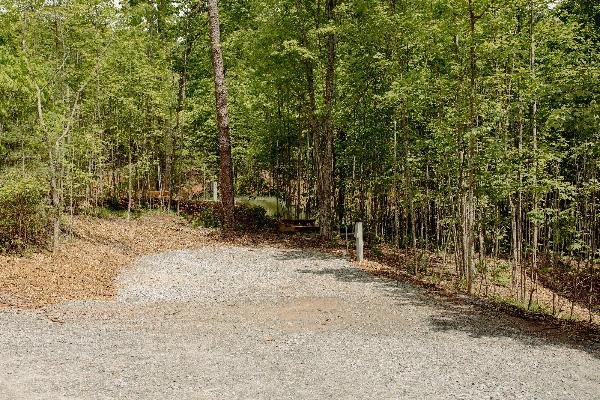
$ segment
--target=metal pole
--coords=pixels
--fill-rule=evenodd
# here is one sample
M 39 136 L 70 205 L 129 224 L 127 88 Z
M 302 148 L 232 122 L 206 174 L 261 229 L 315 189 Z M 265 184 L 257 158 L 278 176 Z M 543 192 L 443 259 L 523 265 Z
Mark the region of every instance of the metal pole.
M 345 233 L 346 251 L 345 256 L 348 256 L 349 254 L 349 250 L 348 233 L 348 226 L 344 218 L 342 221 L 343 224 L 345 228 Z
M 348 228 L 346 224 L 345 228 L 345 232 L 346 246 L 346 254 L 349 254 L 349 250 L 348 235 Z
M 355 227 L 356 249 L 356 259 L 360 262 L 364 260 L 363 243 L 363 223 L 361 222 L 356 222 Z

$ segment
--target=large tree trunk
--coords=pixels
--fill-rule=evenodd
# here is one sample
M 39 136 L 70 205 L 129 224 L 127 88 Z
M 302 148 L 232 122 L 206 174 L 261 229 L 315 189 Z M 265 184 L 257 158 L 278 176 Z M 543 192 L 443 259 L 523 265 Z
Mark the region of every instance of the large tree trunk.
M 464 255 L 467 283 L 467 289 L 468 293 L 472 293 L 475 273 L 474 262 L 474 239 L 475 217 L 475 200 L 474 196 L 475 184 L 475 160 L 476 138 L 472 132 L 469 138 L 467 157 L 468 189 L 465 200 L 464 219 Z M 476 102 L 477 69 L 476 58 L 476 52 L 474 40 L 475 34 L 475 26 L 479 17 L 475 14 L 473 1 L 469 0 L 469 10 L 470 34 L 471 42 L 469 52 L 470 73 L 469 96 L 469 116 L 470 122 L 469 127 L 474 130 L 478 125 L 478 114 Z
M 538 168 L 538 160 L 537 129 L 537 101 L 536 94 L 534 91 L 531 108 L 532 149 L 534 162 L 532 175 L 533 191 L 533 210 L 535 214 L 532 221 L 533 225 L 531 272 L 531 286 L 528 305 L 528 310 L 531 306 L 535 289 L 535 284 L 537 271 L 538 255 L 539 227 L 539 223 L 537 214 L 538 208 L 537 182 Z M 533 79 L 535 79 L 536 69 L 536 54 L 534 24 L 534 4 L 533 1 L 530 5 L 530 73 Z
M 228 117 L 227 94 L 225 82 L 223 59 L 220 38 L 220 26 L 218 13 L 217 0 L 208 0 L 207 4 L 209 17 L 209 32 L 212 49 L 212 61 L 214 76 L 217 121 L 218 129 L 218 142 L 220 162 L 220 176 L 221 202 L 223 207 L 224 223 L 224 229 L 232 229 L 234 226 L 234 208 L 233 175 L 230 133 Z
M 333 140 L 334 136 L 333 121 L 334 81 L 335 59 L 335 47 L 336 37 L 332 31 L 327 34 L 327 64 L 325 84 L 325 97 L 324 95 L 325 106 L 323 156 L 321 162 L 318 166 L 320 170 L 319 181 L 321 197 L 319 201 L 321 232 L 322 237 L 328 240 L 332 238 L 332 220 L 333 212 L 332 208 L 333 192 Z M 327 0 L 327 5 L 326 9 L 328 21 L 331 23 L 334 18 L 335 0 Z M 317 148 L 316 151 L 322 151 Z
M 319 176 L 320 172 L 321 156 L 319 149 L 321 148 L 320 133 L 316 116 L 316 102 L 314 70 L 314 64 L 311 58 L 304 58 L 303 60 L 306 83 L 306 90 L 307 98 L 304 112 L 308 127 L 308 133 L 306 143 L 307 154 L 305 158 L 310 159 L 311 142 L 312 143 L 313 163 L 313 171 L 316 171 L 317 179 L 316 192 L 319 200 L 322 196 Z M 300 18 L 298 22 L 301 35 L 300 39 L 303 46 L 308 49 L 309 47 L 308 37 L 304 23 L 304 19 Z M 307 215 L 311 213 L 312 209 L 312 204 L 309 196 L 305 211 Z M 296 0 L 296 9 L 300 14 L 303 10 L 303 5 L 301 1 Z M 311 171 L 307 171 L 307 186 L 312 188 L 312 179 L 310 181 Z

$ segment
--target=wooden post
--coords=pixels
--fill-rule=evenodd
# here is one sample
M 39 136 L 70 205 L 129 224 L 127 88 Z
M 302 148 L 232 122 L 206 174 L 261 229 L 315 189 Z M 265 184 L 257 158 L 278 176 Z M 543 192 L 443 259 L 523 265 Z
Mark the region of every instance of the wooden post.
M 356 222 L 355 225 L 356 250 L 356 259 L 360 262 L 364 260 L 363 245 L 363 223 L 361 222 Z
M 213 181 L 212 184 L 212 191 L 213 201 L 216 202 L 218 201 L 218 185 L 216 181 Z

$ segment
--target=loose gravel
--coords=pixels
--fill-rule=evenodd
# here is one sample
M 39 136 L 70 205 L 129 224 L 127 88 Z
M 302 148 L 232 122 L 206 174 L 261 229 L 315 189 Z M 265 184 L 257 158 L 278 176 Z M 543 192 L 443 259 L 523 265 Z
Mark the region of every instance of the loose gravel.
M 117 297 L 110 301 L 72 301 L 37 311 L 0 308 L 0 399 L 449 399 L 600 399 L 600 347 L 593 344 L 579 345 L 543 334 L 534 334 L 509 317 L 434 298 L 415 287 L 369 275 L 344 260 L 316 252 L 268 248 L 208 247 L 198 250 L 177 251 L 143 257 L 119 277 Z

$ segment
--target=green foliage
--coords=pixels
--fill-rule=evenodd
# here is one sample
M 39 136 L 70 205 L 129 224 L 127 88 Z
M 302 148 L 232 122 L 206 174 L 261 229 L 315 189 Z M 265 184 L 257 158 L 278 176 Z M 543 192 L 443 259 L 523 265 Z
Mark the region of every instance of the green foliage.
M 24 174 L 20 171 L 13 171 L 4 172 L 0 185 L 0 249 L 4 251 L 21 251 L 31 245 L 45 245 L 47 240 L 48 221 L 47 216 L 47 209 L 46 182 L 38 176 Z
M 187 202 L 180 204 L 180 209 L 184 216 L 188 217 L 194 225 L 209 228 L 217 228 L 222 226 L 221 209 L 220 204 L 213 202 L 202 202 L 197 201 L 193 202 Z
M 275 220 L 267 215 L 266 211 L 263 207 L 244 204 L 238 204 L 235 208 L 235 220 L 241 230 L 258 230 L 271 229 L 275 227 Z
M 87 215 L 99 218 L 105 218 L 109 219 L 114 218 L 128 218 L 128 214 L 127 210 L 120 207 L 117 208 L 110 204 L 107 204 L 107 206 L 101 207 L 95 207 L 88 210 L 85 210 L 84 214 Z M 129 217 L 135 219 L 141 217 L 145 212 L 144 210 L 136 209 L 129 214 Z
M 378 245 L 374 244 L 376 245 L 372 245 L 371 248 L 372 253 L 377 257 L 381 257 L 385 254 L 383 252 Z
M 511 269 L 509 263 L 497 263 L 492 266 L 491 271 L 491 278 L 495 283 L 505 287 L 510 287 L 511 283 Z
M 563 0 L 550 8 L 547 0 L 481 0 L 339 1 L 331 19 L 322 3 L 285 0 L 223 0 L 220 4 L 237 195 L 275 195 L 287 208 L 309 218 L 317 215 L 318 170 L 315 157 L 315 139 L 325 128 L 325 85 L 328 61 L 327 36 L 335 35 L 333 128 L 334 173 L 333 199 L 338 224 L 362 220 L 373 245 L 385 240 L 405 248 L 414 246 L 455 251 L 458 261 L 466 248 L 507 259 L 519 251 L 522 264 L 529 264 L 535 248 L 539 260 L 571 258 L 581 262 L 597 257 L 599 241 L 600 143 L 600 7 L 587 0 Z M 218 174 L 214 89 L 204 9 L 196 2 L 129 1 L 116 8 L 112 0 L 74 0 L 67 2 L 8 1 L 4 1 L 0 14 L 0 163 L 3 168 L 45 171 L 39 185 L 46 205 L 53 169 L 60 211 L 93 210 L 115 198 L 121 214 L 130 201 L 135 211 L 150 203 L 150 192 L 172 190 L 172 199 L 201 198 Z M 239 229 L 264 229 L 273 223 L 260 208 L 236 207 Z M 190 213 L 201 226 L 221 226 L 220 208 L 214 203 L 198 203 Z M 503 284 L 510 271 L 491 271 L 488 263 L 478 273 L 491 272 Z M 39 119 L 37 85 L 44 121 Z
M 217 228 L 222 226 L 223 220 L 223 213 L 221 203 L 206 201 L 187 201 L 179 203 L 179 208 L 183 215 L 189 219 L 194 225 L 210 228 Z M 255 231 L 271 229 L 275 227 L 275 220 L 267 215 L 266 210 L 262 207 L 243 204 L 237 204 L 234 211 L 237 228 L 236 229 L 240 231 Z

